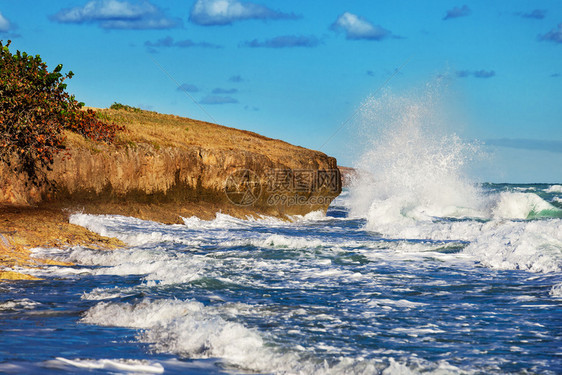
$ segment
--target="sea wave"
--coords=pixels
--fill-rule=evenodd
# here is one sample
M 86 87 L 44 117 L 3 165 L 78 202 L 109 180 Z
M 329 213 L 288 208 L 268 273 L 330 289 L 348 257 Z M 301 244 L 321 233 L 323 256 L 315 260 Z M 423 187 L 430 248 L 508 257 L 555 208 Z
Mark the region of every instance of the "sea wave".
M 484 265 L 494 268 L 503 269 L 522 269 L 535 272 L 557 272 L 562 270 L 562 220 L 556 218 L 540 220 L 511 220 L 503 218 L 484 221 L 471 220 L 453 221 L 445 220 L 435 221 L 427 221 L 403 220 L 399 223 L 391 222 L 369 221 L 367 227 L 391 238 L 427 239 L 445 241 L 465 241 L 469 243 L 464 249 L 464 253 L 469 254 Z
M 552 185 L 545 189 L 544 192 L 549 193 L 562 193 L 562 185 Z
M 502 192 L 499 194 L 491 197 L 496 201 L 491 213 L 492 218 L 497 219 L 514 219 L 525 220 L 543 218 L 558 218 L 562 217 L 562 210 L 545 201 L 539 195 L 532 193 L 508 192 Z
M 562 219 L 551 219 L 544 221 L 493 221 L 482 225 L 480 232 L 474 234 L 474 238 L 464 251 L 474 256 L 483 264 L 490 267 L 500 269 L 521 269 L 536 272 L 560 272 L 562 268 Z
M 472 182 L 467 173 L 471 162 L 479 153 L 478 147 L 445 130 L 447 126 L 442 124 L 430 93 L 422 98 L 384 96 L 366 103 L 364 121 L 379 131 L 368 146 L 357 164 L 358 176 L 350 188 L 349 201 L 350 215 L 366 219 L 365 229 L 378 233 L 384 238 L 465 241 L 469 242 L 464 251 L 486 266 L 503 269 L 522 269 L 539 272 L 560 271 L 562 262 L 562 210 L 545 200 L 540 194 L 561 192 L 561 185 L 553 185 L 543 190 L 533 186 L 485 186 Z
M 553 286 L 550 291 L 549 294 L 554 298 L 562 299 L 562 283 L 560 283 Z
M 68 359 L 63 357 L 59 357 L 54 360 L 50 360 L 43 363 L 43 367 L 69 371 L 83 370 L 90 371 L 98 370 L 115 371 L 122 373 L 151 374 L 159 374 L 164 373 L 164 368 L 161 363 L 146 360 L 124 359 Z
M 11 311 L 30 310 L 34 309 L 41 305 L 41 303 L 32 300 L 27 298 L 22 299 L 10 300 L 0 302 L 0 311 Z
M 87 324 L 126 327 L 140 329 L 137 338 L 140 342 L 150 344 L 155 351 L 174 354 L 190 359 L 213 358 L 221 358 L 223 367 L 227 369 L 282 374 L 298 373 L 303 374 L 369 374 L 373 373 L 392 374 L 397 373 L 412 374 L 420 372 L 431 374 L 458 374 L 471 373 L 444 362 L 434 363 L 415 358 L 397 360 L 391 357 L 383 357 L 378 360 L 364 360 L 360 358 L 343 358 L 331 363 L 316 357 L 301 347 L 290 349 L 273 346 L 256 330 L 250 329 L 239 323 L 226 320 L 220 316 L 218 310 L 195 301 L 163 300 L 144 299 L 136 303 L 113 303 L 101 302 L 86 312 L 81 322 Z

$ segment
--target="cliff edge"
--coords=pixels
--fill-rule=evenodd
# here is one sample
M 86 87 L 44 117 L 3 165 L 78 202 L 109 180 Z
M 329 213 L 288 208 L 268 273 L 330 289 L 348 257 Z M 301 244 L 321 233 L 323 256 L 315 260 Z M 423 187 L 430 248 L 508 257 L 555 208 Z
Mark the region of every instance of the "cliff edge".
M 6 164 L 0 164 L 0 207 L 54 207 L 98 214 L 121 214 L 168 223 L 181 223 L 181 217 L 198 216 L 205 219 L 214 217 L 218 211 L 239 217 L 266 215 L 282 217 L 326 209 L 330 203 L 341 191 L 341 180 L 336 160 L 320 152 L 310 150 L 249 132 L 200 121 L 127 107 L 123 109 L 96 109 L 99 117 L 124 127 L 112 145 L 91 141 L 70 132 L 66 132 L 66 150 L 70 157 L 62 153 L 57 155 L 51 171 L 46 171 L 48 184 L 38 187 L 29 183 L 23 175 L 16 175 Z

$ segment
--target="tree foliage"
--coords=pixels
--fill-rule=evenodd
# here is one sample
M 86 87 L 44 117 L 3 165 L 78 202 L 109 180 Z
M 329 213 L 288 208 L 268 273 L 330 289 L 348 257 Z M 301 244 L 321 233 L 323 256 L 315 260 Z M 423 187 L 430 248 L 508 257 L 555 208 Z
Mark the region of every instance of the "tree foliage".
M 115 110 L 123 110 L 131 112 L 142 112 L 142 110 L 141 109 L 137 107 L 133 107 L 128 105 L 116 102 L 115 102 L 108 108 Z
M 68 129 L 94 141 L 113 142 L 117 130 L 123 129 L 115 124 L 102 122 L 91 109 L 81 110 L 84 104 L 77 101 L 74 96 L 67 93 L 65 80 L 73 77 L 72 70 L 63 75 L 61 63 L 51 73 L 39 55 L 33 56 L 18 51 L 14 54 L 9 50 L 10 40 L 4 45 L 0 40 L 0 162 L 4 162 L 11 166 L 15 172 L 25 172 L 33 184 L 45 183 L 45 170 L 50 170 L 56 154 L 65 149 L 63 130 Z

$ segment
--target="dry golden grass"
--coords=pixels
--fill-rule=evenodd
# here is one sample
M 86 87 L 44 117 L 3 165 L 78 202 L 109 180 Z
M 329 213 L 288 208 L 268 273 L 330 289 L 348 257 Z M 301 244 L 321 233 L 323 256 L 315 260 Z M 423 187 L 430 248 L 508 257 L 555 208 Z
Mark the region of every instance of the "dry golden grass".
M 313 153 L 313 151 L 278 140 L 265 137 L 256 133 L 224 126 L 182 117 L 141 110 L 131 110 L 97 109 L 93 108 L 102 120 L 113 122 L 119 125 L 125 126 L 126 130 L 118 133 L 116 141 L 117 145 L 127 145 L 133 147 L 138 143 L 145 143 L 150 144 L 157 149 L 161 147 L 171 147 L 184 148 L 192 146 L 201 146 L 207 149 L 242 150 L 261 153 L 275 160 L 277 155 L 285 155 L 293 153 Z M 74 145 L 87 146 L 95 149 L 95 144 L 78 135 L 68 132 L 66 135 L 69 142 Z

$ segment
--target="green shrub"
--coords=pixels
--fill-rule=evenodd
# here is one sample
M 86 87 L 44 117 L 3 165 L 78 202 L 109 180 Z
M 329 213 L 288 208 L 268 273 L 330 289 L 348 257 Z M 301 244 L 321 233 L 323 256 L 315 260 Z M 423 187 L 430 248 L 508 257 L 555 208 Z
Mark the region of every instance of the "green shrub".
M 110 106 L 110 109 L 117 110 L 122 110 L 134 112 L 142 112 L 142 110 L 140 108 L 127 105 L 115 102 Z
M 81 110 L 84 104 L 77 102 L 74 96 L 67 93 L 64 81 L 73 77 L 72 71 L 62 75 L 62 64 L 58 65 L 52 72 L 48 71 L 47 66 L 41 59 L 39 55 L 33 56 L 17 51 L 14 55 L 9 51 L 10 40 L 5 45 L 0 40 L 0 162 L 5 162 L 16 172 L 25 172 L 32 183 L 37 185 L 46 182 L 44 170 L 50 170 L 56 154 L 64 149 L 63 129 L 67 129 L 80 134 L 89 139 L 97 141 L 112 142 L 117 131 L 123 129 L 113 123 L 109 124 L 100 120 L 92 110 Z

